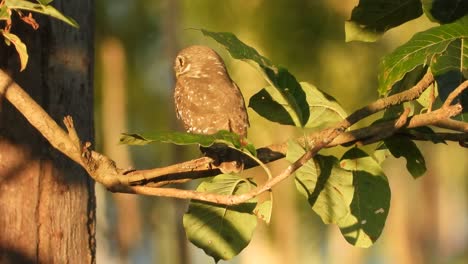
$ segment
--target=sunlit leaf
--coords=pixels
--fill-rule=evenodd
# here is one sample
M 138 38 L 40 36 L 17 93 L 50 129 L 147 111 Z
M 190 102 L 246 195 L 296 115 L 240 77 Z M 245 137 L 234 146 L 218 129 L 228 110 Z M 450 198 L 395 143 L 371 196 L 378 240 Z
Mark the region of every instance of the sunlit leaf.
M 15 47 L 20 59 L 20 71 L 23 71 L 26 67 L 28 62 L 28 58 L 29 58 L 26 45 L 23 43 L 19 37 L 11 33 L 7 32 L 3 30 L 0 30 L 0 32 L 8 42 L 8 43 L 12 43 Z
M 384 57 L 380 65 L 379 80 L 379 94 L 386 94 L 396 82 L 402 79 L 406 73 L 421 65 L 431 65 L 435 56 L 447 50 L 449 44 L 458 39 L 464 38 L 468 38 L 468 15 L 454 23 L 444 25 L 432 28 L 423 32 L 415 34 L 411 40 L 399 47 L 390 54 Z
M 206 36 L 210 37 L 225 47 L 234 59 L 245 60 L 251 60 L 264 67 L 274 67 L 270 60 L 263 56 L 258 53 L 254 48 L 247 45 L 239 39 L 233 34 L 229 32 L 212 32 L 207 30 L 201 29 L 201 32 Z
M 296 126 L 304 126 L 309 118 L 310 113 L 308 108 L 305 94 L 295 77 L 286 69 L 282 67 L 276 67 L 266 58 L 258 53 L 255 49 L 247 45 L 238 39 L 234 34 L 227 32 L 213 32 L 202 29 L 200 30 L 204 35 L 212 38 L 225 47 L 229 52 L 233 58 L 254 62 L 262 72 L 267 80 L 281 95 L 292 110 L 290 113 L 292 120 L 298 120 L 298 123 L 295 123 Z M 284 118 L 280 118 L 281 121 Z
M 62 21 L 74 27 L 78 28 L 79 26 L 77 22 L 73 19 L 69 17 L 64 15 L 59 11 L 50 5 L 44 5 L 40 3 L 35 3 L 24 0 L 5 0 L 5 5 L 10 9 L 28 10 L 29 11 L 44 14 L 53 17 Z
M 11 13 L 7 7 L 8 6 L 0 6 L 0 20 L 8 20 L 10 18 L 11 14 Z
M 390 198 L 391 194 L 388 181 L 379 164 L 365 152 L 357 148 L 352 148 L 344 154 L 340 162 L 341 167 L 346 170 L 351 171 L 353 175 L 353 181 L 354 191 L 353 200 L 351 204 L 351 212 L 348 216 L 341 220 L 338 224 L 343 235 L 348 242 L 356 246 L 366 248 L 372 245 L 379 237 L 383 230 L 390 206 Z
M 157 132 L 137 134 L 122 134 L 120 141 L 121 144 L 134 145 L 144 145 L 155 142 L 170 143 L 180 145 L 187 145 L 198 144 L 204 147 L 209 147 L 216 143 L 221 143 L 234 148 L 248 151 L 255 156 L 256 154 L 256 149 L 251 143 L 245 143 L 246 139 L 241 139 L 239 135 L 225 130 L 221 130 L 214 134 L 210 135 L 186 133 L 187 132 Z
M 52 0 L 37 0 L 37 2 L 43 5 L 47 5 L 52 2 L 54 1 Z
M 346 41 L 362 41 L 371 42 L 375 41 L 386 31 L 418 17 L 422 14 L 422 9 L 420 0 L 395 0 L 391 1 L 385 0 L 360 0 L 358 6 L 355 7 L 352 12 L 351 19 L 345 23 Z
M 306 82 L 301 82 L 300 84 L 306 95 L 306 99 L 310 110 L 310 115 L 305 127 L 310 128 L 322 128 L 328 125 L 337 123 L 345 118 L 347 114 L 334 98 L 323 92 L 311 84 Z M 257 112 L 257 113 L 271 121 L 286 125 L 292 125 L 299 121 L 290 118 L 294 117 L 292 108 L 277 90 L 274 89 L 270 86 L 263 89 L 258 93 L 251 97 L 248 105 Z
M 402 79 L 398 81 L 392 86 L 391 90 L 388 95 L 391 95 L 396 94 L 402 92 L 411 88 L 419 82 L 423 76 L 427 73 L 428 67 L 424 67 L 423 65 L 419 65 L 412 70 L 406 73 L 405 74 Z
M 257 205 L 257 206 L 254 211 L 255 215 L 257 215 L 258 218 L 262 220 L 267 224 L 269 224 L 271 220 L 272 212 L 272 204 L 271 200 L 267 200 Z
M 335 99 L 331 96 L 320 90 L 313 85 L 309 83 L 305 82 L 300 82 L 301 85 L 306 94 L 307 100 L 310 110 L 310 115 L 309 119 L 304 127 L 311 128 L 316 128 L 320 129 L 336 123 L 341 121 L 347 117 L 347 113 Z
M 428 109 L 428 108 L 432 103 L 432 109 L 437 109 L 439 105 L 440 107 L 440 99 L 438 95 L 438 91 L 435 86 L 436 86 L 433 82 L 416 100 L 424 109 Z
M 257 223 L 257 218 L 253 212 L 257 204 L 255 198 L 245 203 L 233 206 L 219 205 L 198 201 L 192 200 L 189 205 L 188 211 L 183 218 L 183 223 L 188 239 L 195 245 L 203 250 L 217 261 L 221 259 L 225 260 L 230 259 L 240 253 L 249 243 Z M 247 192 L 255 186 L 248 181 L 235 175 L 223 174 L 200 184 L 197 189 L 198 192 L 207 192 L 227 195 L 242 194 Z
M 406 160 L 406 167 L 410 174 L 415 178 L 422 176 L 426 171 L 425 159 L 424 158 L 417 146 L 413 141 L 405 137 L 394 136 L 383 140 L 386 146 L 394 157 L 397 158 L 404 157 Z
M 350 204 L 352 202 L 354 190 L 352 172 L 346 171 L 340 167 L 338 159 L 332 156 L 315 155 L 314 159 L 310 160 L 303 166 L 295 172 L 295 177 L 296 187 L 301 194 L 307 199 L 314 212 L 320 216 L 323 222 L 327 224 L 334 223 L 336 224 L 345 219 L 351 212 Z M 296 143 L 290 142 L 288 146 L 288 151 L 286 157 L 288 161 L 293 162 L 300 158 L 306 152 Z
M 348 42 L 354 41 L 373 42 L 377 41 L 377 40 L 385 33 L 380 31 L 370 30 L 367 28 L 354 21 L 345 21 L 345 41 Z
M 463 82 L 468 79 L 468 37 L 463 39 L 456 39 L 450 43 L 445 51 L 439 54 L 435 55 L 431 67 L 431 69 L 437 83 L 438 93 L 442 101 L 445 101 L 450 93 Z M 468 112 L 468 93 L 464 92 L 459 97 L 464 112 Z
M 375 149 L 373 153 L 372 154 L 372 158 L 380 165 L 387 159 L 389 155 L 391 155 L 388 150 L 383 143 L 380 143 Z

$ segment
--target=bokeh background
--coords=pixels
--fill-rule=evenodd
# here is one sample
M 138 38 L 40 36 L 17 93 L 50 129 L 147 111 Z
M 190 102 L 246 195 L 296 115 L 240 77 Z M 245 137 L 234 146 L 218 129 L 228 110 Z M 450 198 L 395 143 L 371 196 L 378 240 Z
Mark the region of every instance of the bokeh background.
M 232 77 L 242 89 L 246 101 L 266 84 L 258 72 L 246 63 L 233 60 L 220 45 L 205 37 L 193 28 L 232 32 L 277 64 L 285 66 L 300 80 L 312 83 L 336 98 L 348 112 L 377 99 L 377 66 L 380 58 L 408 40 L 414 33 L 436 25 L 421 17 L 389 32 L 377 43 L 344 43 L 344 24 L 358 0 L 250 0 L 246 1 L 222 0 L 96 0 L 96 106 L 97 148 L 115 160 L 122 167 L 148 168 L 164 166 L 200 156 L 196 147 L 179 147 L 163 144 L 129 148 L 118 144 L 120 132 L 183 130 L 176 120 L 172 96 L 174 81 L 172 66 L 176 53 L 185 46 L 196 44 L 208 45 L 218 51 L 225 60 Z M 426 158 L 428 173 L 415 181 L 405 169 L 405 161 L 391 158 L 384 163 L 392 191 L 391 207 L 385 228 L 379 240 L 369 249 L 354 248 L 346 243 L 336 226 L 325 226 L 296 192 L 292 179 L 274 188 L 275 199 L 273 219 L 269 227 L 260 222 L 250 245 L 238 256 L 228 263 L 468 263 L 468 198 L 467 151 L 454 144 L 444 145 L 419 144 Z M 182 225 L 182 216 L 187 206 L 187 201 L 164 198 L 112 194 L 97 185 L 98 216 L 97 233 L 97 263 L 213 263 L 211 259 L 187 241 Z M 248 137 L 257 147 L 280 142 L 301 133 L 290 128 L 270 123 L 249 109 L 251 124 Z M 284 160 L 271 164 L 272 170 L 279 170 L 287 165 Z M 243 172 L 249 176 L 258 175 L 262 172 L 254 169 Z M 184 186 L 194 189 L 195 183 Z

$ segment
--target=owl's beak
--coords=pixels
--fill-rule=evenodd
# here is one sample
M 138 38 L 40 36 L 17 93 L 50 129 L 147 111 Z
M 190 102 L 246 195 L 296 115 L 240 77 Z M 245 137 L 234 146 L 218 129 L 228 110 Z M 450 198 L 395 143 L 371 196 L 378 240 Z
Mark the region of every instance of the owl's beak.
M 184 74 L 190 70 L 191 66 L 191 64 L 188 64 L 185 68 L 177 70 L 176 68 L 175 75 L 176 73 L 176 78 L 183 74 Z

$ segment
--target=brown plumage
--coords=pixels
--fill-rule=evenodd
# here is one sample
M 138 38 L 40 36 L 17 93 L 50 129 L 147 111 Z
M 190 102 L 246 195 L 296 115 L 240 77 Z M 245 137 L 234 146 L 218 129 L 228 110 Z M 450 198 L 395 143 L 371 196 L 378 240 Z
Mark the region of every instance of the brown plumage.
M 186 130 L 191 133 L 204 134 L 213 134 L 220 130 L 227 130 L 245 137 L 247 134 L 247 128 L 249 124 L 247 113 L 243 97 L 238 87 L 231 79 L 227 71 L 224 63 L 222 59 L 215 51 L 208 47 L 204 46 L 191 46 L 180 51 L 176 58 L 174 68 L 176 76 L 176 85 L 174 94 L 177 114 L 184 124 Z
M 174 66 L 176 77 L 176 85 L 174 95 L 177 117 L 181 119 L 187 132 L 198 134 L 213 134 L 221 130 L 228 130 L 246 138 L 249 124 L 247 113 L 243 97 L 237 85 L 232 81 L 220 56 L 211 48 L 204 46 L 190 46 L 180 51 L 176 58 Z M 235 150 L 231 150 L 220 144 L 216 144 L 208 148 L 200 148 L 206 155 L 212 157 L 223 173 L 238 172 L 242 170 L 243 166 L 242 155 Z

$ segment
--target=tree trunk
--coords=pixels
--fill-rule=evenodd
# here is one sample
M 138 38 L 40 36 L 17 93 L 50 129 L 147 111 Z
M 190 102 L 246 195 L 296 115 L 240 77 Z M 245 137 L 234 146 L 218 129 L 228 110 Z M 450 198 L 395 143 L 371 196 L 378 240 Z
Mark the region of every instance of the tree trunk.
M 95 206 L 94 183 L 82 169 L 50 146 L 36 130 L 30 126 L 20 113 L 4 100 L 0 98 L 0 263 L 95 263 Z M 14 48 L 5 46 L 0 40 L 0 67 L 11 73 L 13 78 L 61 125 L 64 115 L 71 115 L 81 139 L 93 142 L 93 26 L 92 1 L 78 0 L 71 1 L 57 0 L 52 3 L 59 10 L 79 23 L 81 29 L 75 29 L 64 23 L 41 15 L 32 14 L 41 27 L 35 31 L 14 16 L 12 33 L 17 34 L 27 46 L 30 58 L 26 70 L 20 73 L 17 56 Z

